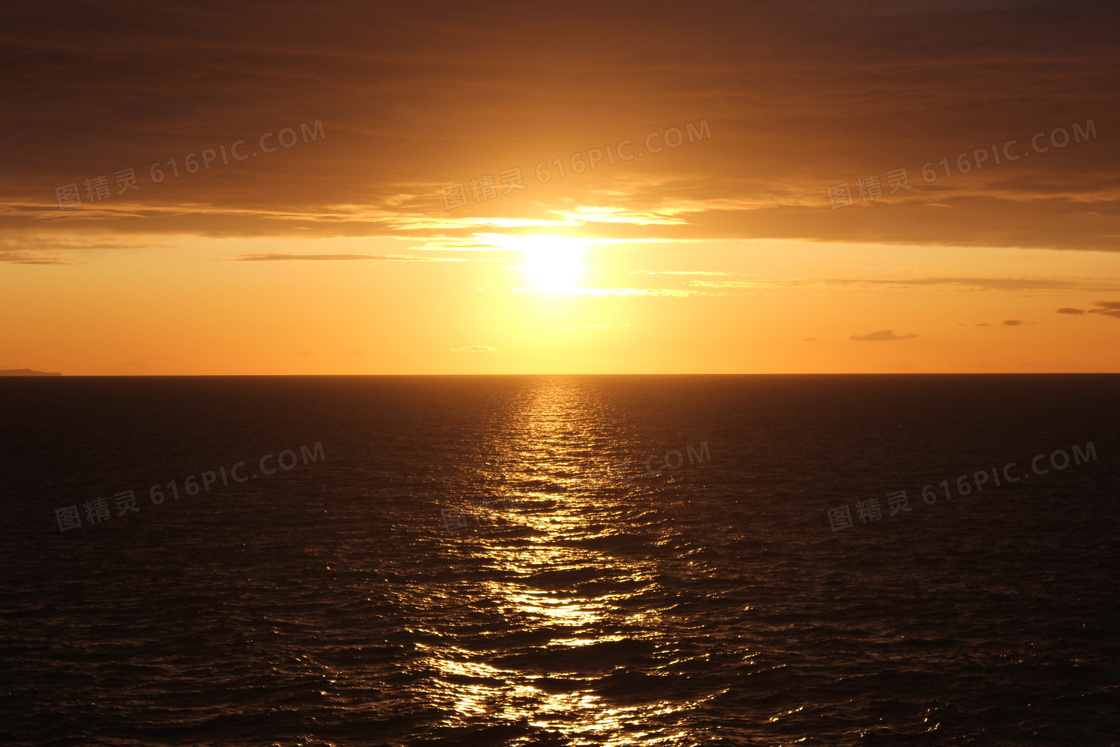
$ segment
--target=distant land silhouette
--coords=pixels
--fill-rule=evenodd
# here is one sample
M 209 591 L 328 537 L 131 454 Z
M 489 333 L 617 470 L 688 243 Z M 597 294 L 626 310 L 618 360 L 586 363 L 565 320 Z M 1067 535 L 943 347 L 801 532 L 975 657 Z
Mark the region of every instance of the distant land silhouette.
M 0 370 L 0 376 L 61 376 L 61 373 L 42 372 L 29 369 L 8 369 L 6 370 Z

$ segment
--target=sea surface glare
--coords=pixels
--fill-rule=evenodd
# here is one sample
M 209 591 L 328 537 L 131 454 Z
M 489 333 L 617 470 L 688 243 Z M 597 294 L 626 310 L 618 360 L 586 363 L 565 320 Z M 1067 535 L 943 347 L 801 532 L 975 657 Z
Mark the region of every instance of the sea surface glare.
M 45 746 L 328 745 L 1120 745 L 1120 418 L 1120 377 L 1103 375 L 914 376 L 714 376 L 57 378 L 0 380 L 0 744 Z

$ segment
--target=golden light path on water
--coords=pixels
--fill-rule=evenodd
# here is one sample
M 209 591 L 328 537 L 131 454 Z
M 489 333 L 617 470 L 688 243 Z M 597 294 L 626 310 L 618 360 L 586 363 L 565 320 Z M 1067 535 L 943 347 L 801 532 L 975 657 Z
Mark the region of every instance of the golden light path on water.
M 479 652 L 456 647 L 451 651 L 430 651 L 428 664 L 439 672 L 455 711 L 466 721 L 486 717 L 496 724 L 527 723 L 564 734 L 571 744 L 638 745 L 676 743 L 688 734 L 650 726 L 660 717 L 695 709 L 719 692 L 695 700 L 651 699 L 646 693 L 630 693 L 619 704 L 595 692 L 595 686 L 615 673 L 590 667 L 581 649 L 606 643 L 646 642 L 654 649 L 666 628 L 659 609 L 628 609 L 624 603 L 638 591 L 655 587 L 658 568 L 650 557 L 624 559 L 596 548 L 622 532 L 613 521 L 625 513 L 626 492 L 595 490 L 598 480 L 587 478 L 589 454 L 608 437 L 617 442 L 619 415 L 589 398 L 588 392 L 562 380 L 543 381 L 509 413 L 500 443 L 494 444 L 493 484 L 505 486 L 548 477 L 550 489 L 527 491 L 499 490 L 496 498 L 510 497 L 546 509 L 512 511 L 508 519 L 534 531 L 517 544 L 480 534 L 479 549 L 508 580 L 480 582 L 475 598 L 494 601 L 497 617 L 527 633 L 540 629 L 543 640 L 523 655 L 545 654 L 544 664 L 527 665 L 526 670 L 500 667 L 481 661 Z M 541 574 L 570 573 L 583 578 L 594 577 L 596 569 L 611 573 L 612 580 L 635 592 L 579 594 L 540 580 Z M 642 665 L 644 676 L 658 676 L 657 669 Z M 491 651 L 495 658 L 512 658 L 509 651 Z M 631 631 L 625 635 L 602 630 L 621 628 Z M 575 660 L 570 668 L 563 665 L 569 655 Z M 557 629 L 570 630 L 570 635 L 557 635 Z

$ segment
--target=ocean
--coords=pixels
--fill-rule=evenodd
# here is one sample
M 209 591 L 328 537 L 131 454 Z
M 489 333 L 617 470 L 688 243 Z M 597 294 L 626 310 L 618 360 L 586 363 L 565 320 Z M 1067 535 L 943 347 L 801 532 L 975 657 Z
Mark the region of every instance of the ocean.
M 7 378 L 1 382 L 0 525 L 0 743 L 7 745 L 304 745 L 1120 745 L 1120 377 L 1109 375 L 672 376 Z

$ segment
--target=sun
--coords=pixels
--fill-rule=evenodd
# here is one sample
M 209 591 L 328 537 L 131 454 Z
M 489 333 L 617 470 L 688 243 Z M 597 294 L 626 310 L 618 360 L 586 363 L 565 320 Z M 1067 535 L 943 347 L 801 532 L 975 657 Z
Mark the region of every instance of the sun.
M 522 267 L 529 279 L 536 288 L 550 292 L 560 292 L 572 288 L 584 272 L 583 257 L 585 240 L 562 237 L 536 236 L 522 237 L 518 242 L 522 248 L 524 263 Z

